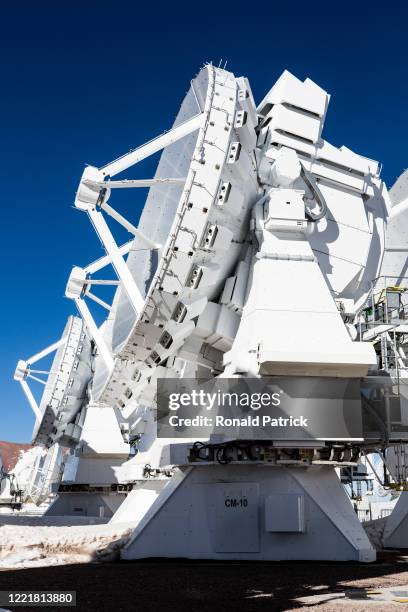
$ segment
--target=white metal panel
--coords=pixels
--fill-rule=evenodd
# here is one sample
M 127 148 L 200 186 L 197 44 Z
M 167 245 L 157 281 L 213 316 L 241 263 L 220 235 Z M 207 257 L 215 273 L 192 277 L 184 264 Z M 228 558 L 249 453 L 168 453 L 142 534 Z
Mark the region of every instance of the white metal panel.
M 260 541 L 259 526 L 259 483 L 231 483 L 226 482 L 209 486 L 207 493 L 208 504 L 215 503 L 215 517 L 216 521 L 214 543 L 214 552 L 220 553 L 241 552 L 259 552 Z
M 287 103 L 310 112 L 319 116 L 323 117 L 326 111 L 329 99 L 327 93 L 312 81 L 308 78 L 303 82 L 298 79 L 288 71 L 286 69 L 259 105 L 257 110 L 263 114 L 266 107 L 270 104 Z
M 389 192 L 390 196 L 393 206 L 401 202 L 408 197 L 408 169 L 401 174 L 391 188 Z
M 315 143 L 318 141 L 321 131 L 321 121 L 319 117 L 304 115 L 300 112 L 293 109 L 289 109 L 280 104 L 275 104 L 271 113 L 272 118 L 270 125 L 271 129 L 276 130 L 280 130 L 292 134 L 309 141 Z
M 319 181 L 319 188 L 327 202 L 328 206 L 327 218 L 343 225 L 357 229 L 364 232 L 370 232 L 368 220 L 368 215 L 364 199 L 358 194 L 340 186 L 335 187 L 323 181 Z
M 388 220 L 386 235 L 386 250 L 383 261 L 381 271 L 381 275 L 390 277 L 388 285 L 398 285 L 404 277 L 408 276 L 408 245 L 408 210 Z M 406 170 L 397 180 L 389 192 L 393 207 L 397 204 L 401 203 L 408 195 L 408 170 Z
M 290 493 L 275 493 L 268 496 L 265 500 L 265 528 L 267 532 L 300 533 L 305 532 L 305 509 L 304 496 L 300 494 Z

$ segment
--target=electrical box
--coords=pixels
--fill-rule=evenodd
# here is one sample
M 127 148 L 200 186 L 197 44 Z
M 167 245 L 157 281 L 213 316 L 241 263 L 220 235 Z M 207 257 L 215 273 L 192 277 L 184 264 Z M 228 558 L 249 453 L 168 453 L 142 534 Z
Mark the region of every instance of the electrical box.
M 304 192 L 299 190 L 291 189 L 271 189 L 269 193 L 269 200 L 267 206 L 267 210 L 265 228 L 270 218 L 272 219 L 305 220 L 305 207 L 303 199 Z
M 305 532 L 305 519 L 304 496 L 300 494 L 275 494 L 268 496 L 265 500 L 265 531 L 270 532 L 297 533 L 301 533 Z

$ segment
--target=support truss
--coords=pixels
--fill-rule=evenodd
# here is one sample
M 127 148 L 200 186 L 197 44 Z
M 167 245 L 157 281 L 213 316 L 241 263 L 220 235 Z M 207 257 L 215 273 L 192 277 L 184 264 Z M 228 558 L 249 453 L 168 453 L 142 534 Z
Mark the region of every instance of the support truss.
M 91 263 L 83 269 L 77 266 L 73 267 L 67 284 L 65 293 L 66 297 L 73 299 L 88 329 L 89 333 L 93 339 L 97 347 L 99 353 L 102 357 L 108 370 L 111 371 L 114 366 L 114 358 L 108 346 L 105 341 L 101 330 L 97 325 L 85 300 L 86 297 L 95 302 L 110 312 L 113 307 L 89 290 L 94 286 L 115 286 L 122 285 L 123 280 L 113 280 L 93 279 L 91 275 L 112 264 L 116 271 L 119 271 L 112 260 L 112 253 L 108 251 L 107 255 Z M 125 267 L 125 274 L 130 273 L 123 259 L 123 255 L 128 253 L 132 245 L 132 241 L 130 241 L 119 247 L 115 244 L 117 254 L 121 261 Z
M 40 420 L 42 416 L 40 409 L 28 384 L 27 379 L 31 379 L 45 386 L 47 381 L 35 375 L 36 374 L 50 375 L 53 372 L 45 370 L 35 370 L 30 367 L 48 355 L 54 352 L 60 347 L 67 342 L 67 337 L 63 336 L 60 340 L 50 345 L 38 353 L 25 360 L 20 360 L 18 361 L 14 376 L 14 380 L 19 382 L 37 419 Z
M 130 248 L 130 244 L 118 247 L 102 212 L 107 214 L 133 235 L 143 241 L 149 249 L 160 249 L 161 245 L 153 241 L 107 203 L 112 188 L 132 188 L 149 187 L 156 184 L 168 184 L 183 185 L 186 178 L 156 178 L 152 179 L 113 181 L 107 179 L 120 173 L 146 158 L 204 126 L 205 114 L 200 113 L 147 143 L 99 169 L 91 166 L 84 169 L 74 205 L 87 213 L 107 253 L 106 257 L 92 264 L 83 270 L 75 267 L 68 283 L 66 295 L 74 299 L 95 340 L 100 346 L 106 362 L 111 362 L 100 338 L 97 342 L 98 332 L 93 320 L 82 298 L 85 294 L 102 306 L 109 309 L 109 305 L 89 291 L 89 286 L 96 283 L 87 276 L 108 263 L 112 265 L 125 292 L 137 315 L 143 310 L 144 298 L 136 284 L 123 256 Z
M 99 169 L 91 166 L 86 167 L 79 186 L 75 202 L 77 208 L 87 213 L 106 251 L 106 255 L 84 268 L 74 267 L 69 278 L 66 289 L 66 296 L 73 299 L 107 367 L 111 371 L 114 366 L 114 358 L 85 301 L 86 296 L 110 312 L 112 307 L 89 289 L 96 285 L 120 285 L 125 292 L 136 314 L 140 313 L 144 306 L 144 297 L 137 286 L 124 258 L 129 251 L 133 240 L 121 246 L 118 246 L 105 219 L 103 213 L 107 214 L 134 236 L 138 237 L 149 249 L 160 249 L 161 245 L 156 243 L 145 235 L 107 202 L 112 188 L 133 188 L 150 187 L 157 184 L 184 185 L 184 177 L 113 181 L 109 179 L 204 126 L 205 113 L 200 113 L 147 143 Z M 108 265 L 112 265 L 118 277 L 117 281 L 92 279 L 92 274 Z

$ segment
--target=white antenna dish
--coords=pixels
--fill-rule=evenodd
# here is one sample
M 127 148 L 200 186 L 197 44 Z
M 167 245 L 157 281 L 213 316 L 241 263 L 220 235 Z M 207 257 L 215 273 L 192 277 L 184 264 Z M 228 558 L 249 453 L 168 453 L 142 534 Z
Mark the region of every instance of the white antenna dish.
M 193 320 L 203 312 L 208 301 L 220 294 L 224 283 L 245 248 L 249 212 L 259 192 L 255 156 L 257 116 L 248 81 L 209 64 L 202 69 L 191 85 L 171 130 L 163 135 L 100 169 L 86 167 L 77 195 L 76 206 L 87 211 L 122 282 L 109 314 L 113 319 L 111 346 L 114 363 L 113 371 L 109 366 L 109 360 L 98 360 L 92 388 L 93 399 L 123 408 L 131 398 L 139 381 L 153 374 L 156 367 L 179 349 L 194 328 Z M 106 203 L 111 189 L 124 183 L 106 180 L 162 148 L 164 149 L 137 229 L 131 226 L 135 235 L 125 264 L 116 244 L 112 247 L 112 237 L 100 211 L 105 211 L 128 229 L 130 224 Z M 78 287 L 76 299 L 86 296 L 85 278 L 84 288 Z
M 61 339 L 25 361 L 19 360 L 13 379 L 19 381 L 34 412 L 36 417 L 32 438 L 33 444 L 41 444 L 49 447 L 57 441 L 69 445 L 78 439 L 80 433 L 74 421 L 86 400 L 87 394 L 87 387 L 91 377 L 91 365 L 92 351 L 91 342 L 81 318 L 70 316 L 65 327 Z M 36 363 L 56 350 L 50 371 L 33 369 L 32 365 Z M 40 403 L 38 405 L 28 384 L 29 378 L 45 386 Z M 45 374 L 47 379 L 42 378 Z

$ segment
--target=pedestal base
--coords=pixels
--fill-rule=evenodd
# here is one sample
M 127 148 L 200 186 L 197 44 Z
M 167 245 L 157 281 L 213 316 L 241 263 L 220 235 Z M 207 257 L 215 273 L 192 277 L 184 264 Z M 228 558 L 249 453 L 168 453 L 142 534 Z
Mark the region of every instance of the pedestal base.
M 152 557 L 182 557 L 194 559 L 293 560 L 375 561 L 376 555 L 333 468 L 326 466 L 295 468 L 240 464 L 242 465 L 204 465 L 179 469 L 153 502 L 148 498 L 144 512 L 139 509 L 141 518 L 131 538 L 121 554 L 124 559 Z
M 393 510 L 387 519 L 386 522 L 383 535 L 383 544 L 385 548 L 408 548 L 408 492 L 402 492 Z
M 126 498 L 126 494 L 116 494 L 104 495 L 96 493 L 61 493 L 45 512 L 44 516 L 82 516 L 98 518 L 106 518 L 106 523 L 113 516 Z

